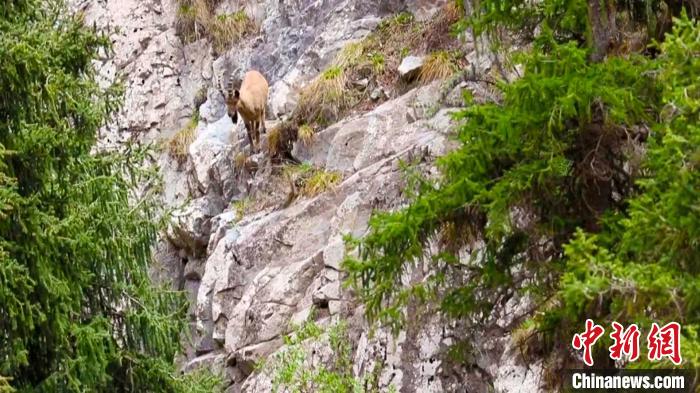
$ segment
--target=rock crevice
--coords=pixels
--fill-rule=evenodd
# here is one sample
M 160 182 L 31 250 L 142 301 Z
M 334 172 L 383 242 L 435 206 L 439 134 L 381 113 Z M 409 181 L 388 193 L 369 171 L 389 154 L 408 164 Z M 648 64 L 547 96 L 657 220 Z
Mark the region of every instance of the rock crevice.
M 216 8 L 221 13 L 242 8 L 260 24 L 260 32 L 246 37 L 224 53 L 215 54 L 206 38 L 185 44 L 176 34 L 177 4 L 175 0 L 109 0 L 98 2 L 74 0 L 71 7 L 85 12 L 87 21 L 118 28 L 113 34 L 114 55 L 95 65 L 107 84 L 123 76 L 126 84 L 125 106 L 114 123 L 102 130 L 101 148 L 117 147 L 129 139 L 166 145 L 197 115 L 184 163 L 177 163 L 165 148 L 157 160 L 164 180 L 163 206 L 175 212 L 156 249 L 156 258 L 166 277 L 188 293 L 192 304 L 189 312 L 194 340 L 184 355 L 184 371 L 204 366 L 222 371 L 232 392 L 270 392 L 270 376 L 256 371 L 254 365 L 284 348 L 283 336 L 312 316 L 322 325 L 347 320 L 352 347 L 353 373 L 358 376 L 377 370 L 379 390 L 386 391 L 392 386 L 402 392 L 535 391 L 542 365 L 522 365 L 507 332 L 484 332 L 477 352 L 487 354 L 473 359 L 474 367 L 450 364 L 443 355 L 459 333 L 445 328 L 446 323 L 434 315 L 394 336 L 380 328 L 371 336 L 360 304 L 344 286 L 341 264 L 346 251 L 344 235 L 362 236 L 374 209 L 396 209 L 407 202 L 401 161 L 414 161 L 425 174 L 435 173 L 434 158 L 456 147 L 451 113 L 458 109 L 462 90 L 470 90 L 476 101 L 494 99 L 488 87 L 472 81 L 446 85 L 440 82 L 417 86 L 369 111 L 356 113 L 317 132 L 311 144 L 295 143 L 292 155 L 320 170 L 337 172 L 342 180 L 317 196 L 299 196 L 286 206 L 282 202 L 289 191 L 280 169 L 264 152 L 247 158 L 246 165 L 240 165 L 237 154 L 246 152 L 247 138 L 242 124 L 234 125 L 227 114 L 221 91 L 227 79 L 253 67 L 265 74 L 271 86 L 268 121 L 289 116 L 296 105 L 299 88 L 328 66 L 343 46 L 367 36 L 387 15 L 406 10 L 421 18 L 430 18 L 446 1 L 392 0 L 273 0 L 221 1 Z M 488 68 L 488 62 L 481 61 L 479 67 Z

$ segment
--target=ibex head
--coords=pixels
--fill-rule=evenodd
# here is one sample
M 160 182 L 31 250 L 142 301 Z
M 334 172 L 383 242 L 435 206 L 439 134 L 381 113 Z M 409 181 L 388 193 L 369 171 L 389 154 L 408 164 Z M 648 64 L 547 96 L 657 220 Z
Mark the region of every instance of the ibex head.
M 225 99 L 229 116 L 232 120 L 235 125 L 238 119 L 238 111 L 237 113 L 239 98 L 240 100 L 240 93 L 241 79 L 233 76 L 237 73 L 233 72 L 226 85 L 226 90 L 224 94 Z

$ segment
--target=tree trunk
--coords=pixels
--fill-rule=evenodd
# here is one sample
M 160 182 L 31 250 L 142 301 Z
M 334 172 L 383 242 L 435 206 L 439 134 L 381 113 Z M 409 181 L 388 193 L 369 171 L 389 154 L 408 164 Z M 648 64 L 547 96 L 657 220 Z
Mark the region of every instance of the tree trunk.
M 588 0 L 588 7 L 589 21 L 591 29 L 591 44 L 593 51 L 591 55 L 591 60 L 595 62 L 602 61 L 605 57 L 612 45 L 613 41 L 617 35 L 617 31 L 615 19 L 616 15 L 615 0 Z

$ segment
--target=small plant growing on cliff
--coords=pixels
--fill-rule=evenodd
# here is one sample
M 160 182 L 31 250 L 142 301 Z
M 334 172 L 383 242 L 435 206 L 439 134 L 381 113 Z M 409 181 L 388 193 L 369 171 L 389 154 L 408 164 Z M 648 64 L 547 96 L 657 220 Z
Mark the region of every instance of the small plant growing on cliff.
M 242 199 L 235 201 L 231 203 L 231 208 L 235 213 L 235 221 L 237 222 L 241 220 L 252 203 L 251 199 L 246 197 Z
M 397 32 L 407 25 L 413 22 L 415 18 L 413 14 L 409 12 L 402 12 L 397 14 L 390 18 L 384 20 L 378 25 L 378 30 L 383 31 Z
M 237 170 L 242 170 L 245 166 L 248 160 L 248 156 L 246 153 L 242 152 L 237 152 L 234 157 L 234 165 Z
M 378 369 L 357 378 L 353 375 L 353 355 L 349 337 L 347 323 L 342 321 L 325 328 L 317 325 L 311 318 L 297 328 L 293 328 L 293 333 L 284 338 L 285 347 L 269 358 L 265 365 L 264 373 L 271 376 L 273 392 L 360 393 L 378 392 Z M 320 355 L 324 346 L 330 349 L 328 358 L 324 358 Z
M 284 167 L 283 172 L 283 176 L 290 178 L 296 178 L 305 176 L 309 174 L 315 170 L 314 166 L 308 162 L 304 162 L 297 165 L 288 165 Z
M 202 37 L 207 30 L 212 20 L 212 6 L 205 0 L 181 0 L 178 4 L 176 16 L 176 31 L 184 42 L 190 42 Z
M 450 53 L 446 51 L 435 51 L 430 54 L 421 68 L 419 76 L 419 81 L 424 84 L 435 80 L 447 78 L 452 75 L 457 71 L 456 65 L 453 61 Z
M 326 124 L 337 119 L 339 114 L 343 112 L 351 103 L 353 99 L 351 92 L 347 87 L 348 80 L 345 72 L 340 66 L 333 66 L 325 71 L 301 91 L 297 113 L 308 122 L 316 122 L 322 124 Z
M 177 32 L 184 41 L 187 42 L 194 40 L 196 37 L 196 31 L 195 27 L 196 21 L 196 14 L 195 7 L 191 4 L 187 3 L 183 3 L 178 5 L 176 16 L 176 22 L 175 27 Z
M 255 24 L 243 10 L 230 14 L 225 14 L 219 15 L 212 19 L 209 29 L 212 38 L 214 49 L 220 52 L 227 50 L 235 43 L 248 34 L 255 30 Z
M 256 25 L 243 10 L 228 14 L 215 15 L 216 2 L 207 0 L 180 0 L 177 11 L 176 30 L 185 43 L 207 36 L 211 38 L 213 48 L 218 52 L 225 51 L 247 34 L 256 30 Z
M 304 124 L 305 125 L 300 126 L 298 132 L 298 137 L 301 142 L 305 145 L 310 145 L 312 142 L 314 138 L 314 131 L 312 127 L 308 125 Z
M 346 69 L 360 64 L 363 59 L 364 52 L 366 46 L 364 41 L 361 41 L 348 44 L 340 51 L 336 57 L 334 64 L 338 67 L 342 69 Z
M 342 177 L 340 173 L 333 171 L 328 171 L 320 169 L 316 169 L 311 176 L 306 179 L 302 188 L 301 189 L 301 194 L 310 197 L 320 194 L 332 188 L 342 180 Z
M 283 170 L 283 176 L 289 181 L 292 188 L 293 199 L 298 195 L 302 195 L 308 197 L 313 197 L 330 189 L 342 181 L 342 175 L 338 172 L 316 168 L 310 163 L 306 162 L 298 165 L 288 165 Z
M 279 148 L 281 144 L 281 140 L 282 132 L 280 127 L 275 127 L 268 131 L 267 135 L 268 135 L 267 141 L 268 147 L 268 154 L 271 156 L 275 156 L 279 152 Z
M 377 52 L 370 54 L 370 60 L 372 67 L 373 70 L 376 75 L 383 73 L 385 66 L 385 59 L 383 54 Z
M 169 141 L 168 146 L 170 156 L 176 159 L 179 163 L 183 163 L 187 160 L 189 152 L 189 147 L 195 139 L 195 133 L 199 120 L 198 112 L 196 112 L 189 121 L 187 125 L 182 129 Z

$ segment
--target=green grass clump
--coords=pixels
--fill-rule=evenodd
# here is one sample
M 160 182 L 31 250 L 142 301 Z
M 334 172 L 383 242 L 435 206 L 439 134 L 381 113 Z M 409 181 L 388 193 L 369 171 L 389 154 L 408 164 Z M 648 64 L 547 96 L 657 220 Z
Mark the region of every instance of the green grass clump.
M 399 32 L 407 26 L 411 24 L 416 20 L 413 14 L 409 12 L 402 12 L 384 20 L 379 24 L 378 29 L 379 31 L 384 32 L 394 33 Z
M 176 30 L 185 42 L 190 42 L 207 36 L 211 38 L 213 48 L 218 52 L 222 52 L 228 49 L 246 35 L 256 31 L 257 26 L 243 10 L 228 14 L 215 15 L 216 2 L 205 0 L 180 0 L 177 11 Z
M 283 176 L 293 181 L 304 176 L 309 173 L 310 173 L 315 169 L 311 163 L 307 162 L 302 163 L 297 165 L 285 165 L 282 171 Z
M 375 53 L 377 52 L 373 53 L 369 56 L 373 71 L 375 75 L 379 75 L 383 73 L 385 68 L 385 58 L 383 54 L 381 53 Z
M 231 203 L 231 208 L 235 213 L 236 217 L 235 218 L 236 223 L 241 220 L 251 205 L 253 201 L 249 198 L 243 198 L 243 199 L 235 201 Z
M 298 194 L 307 197 L 312 197 L 322 193 L 331 189 L 342 181 L 342 176 L 339 172 L 333 171 L 328 171 L 324 169 L 314 167 L 311 163 L 305 162 L 298 165 L 288 165 L 283 170 L 283 176 L 293 183 L 295 188 L 298 189 Z
M 320 194 L 330 189 L 339 183 L 343 179 L 340 173 L 333 171 L 315 170 L 311 176 L 304 181 L 304 184 L 300 191 L 303 196 L 311 197 Z
M 220 52 L 227 50 L 247 34 L 253 32 L 256 28 L 255 24 L 244 11 L 239 11 L 231 14 L 224 14 L 216 16 L 212 21 L 209 27 L 210 32 L 213 42 L 214 49 Z

